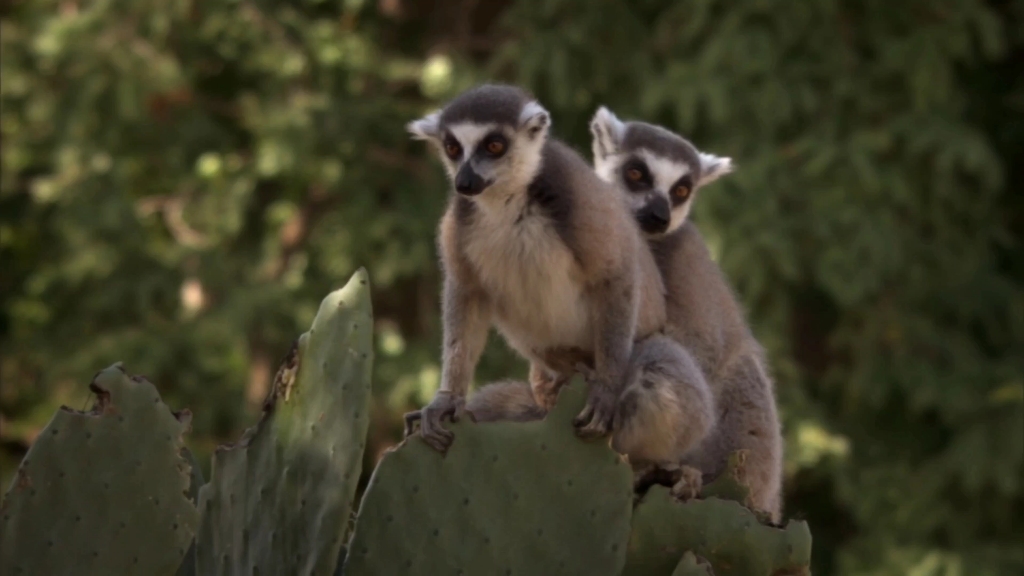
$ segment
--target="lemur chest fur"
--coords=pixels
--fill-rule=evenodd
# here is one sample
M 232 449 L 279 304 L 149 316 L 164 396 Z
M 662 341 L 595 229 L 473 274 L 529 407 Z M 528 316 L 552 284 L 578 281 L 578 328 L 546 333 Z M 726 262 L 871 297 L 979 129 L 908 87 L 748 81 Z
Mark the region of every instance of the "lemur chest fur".
M 484 204 L 475 204 L 464 228 L 464 250 L 491 302 L 495 323 L 514 348 L 528 356 L 530 349 L 558 346 L 578 346 L 590 349 L 592 338 L 588 310 L 582 287 L 581 272 L 573 254 L 560 236 L 549 216 L 531 204 L 525 194 Z

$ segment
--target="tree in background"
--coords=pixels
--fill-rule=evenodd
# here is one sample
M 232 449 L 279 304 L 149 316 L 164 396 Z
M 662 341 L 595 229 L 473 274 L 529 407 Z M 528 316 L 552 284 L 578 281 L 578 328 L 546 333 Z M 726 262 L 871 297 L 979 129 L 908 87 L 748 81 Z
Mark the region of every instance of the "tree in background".
M 378 362 L 371 457 L 398 438 L 400 412 L 430 400 L 439 375 L 439 283 L 433 235 L 448 189 L 440 169 L 404 132 L 403 124 L 472 84 L 494 78 L 530 87 L 553 112 L 555 132 L 589 155 L 588 119 L 598 104 L 678 130 L 709 150 L 735 158 L 739 171 L 702 193 L 694 217 L 748 308 L 754 329 L 770 352 L 787 438 L 787 513 L 809 518 L 815 535 L 815 574 L 1015 574 L 1024 567 L 1024 261 L 1019 252 L 1024 178 L 1024 15 L 1018 2 L 968 0 L 752 2 L 643 0 L 379 1 L 20 0 L 0 6 L 2 170 L 0 196 L 1 441 L 6 475 L 58 404 L 82 407 L 90 375 L 117 360 L 155 381 L 170 405 L 194 408 L 192 441 L 203 454 L 249 425 L 279 358 L 312 318 L 321 297 L 365 264 L 374 286 Z M 522 363 L 495 337 L 482 360 L 477 381 L 526 374 Z

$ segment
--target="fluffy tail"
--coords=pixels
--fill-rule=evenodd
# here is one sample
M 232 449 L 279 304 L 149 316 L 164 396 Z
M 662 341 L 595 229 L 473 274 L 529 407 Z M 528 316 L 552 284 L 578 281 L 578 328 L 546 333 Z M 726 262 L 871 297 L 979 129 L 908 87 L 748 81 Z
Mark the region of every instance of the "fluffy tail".
M 509 421 L 522 422 L 542 419 L 546 413 L 536 402 L 528 382 L 509 380 L 502 380 L 484 386 L 469 396 L 466 402 L 466 410 L 471 413 L 477 422 Z
M 697 363 L 688 351 L 667 336 L 655 335 L 635 344 L 627 380 L 627 386 L 619 400 L 612 442 L 613 449 L 629 456 L 631 462 L 664 465 L 678 464 L 685 454 L 700 444 L 714 426 L 715 417 L 714 398 Z

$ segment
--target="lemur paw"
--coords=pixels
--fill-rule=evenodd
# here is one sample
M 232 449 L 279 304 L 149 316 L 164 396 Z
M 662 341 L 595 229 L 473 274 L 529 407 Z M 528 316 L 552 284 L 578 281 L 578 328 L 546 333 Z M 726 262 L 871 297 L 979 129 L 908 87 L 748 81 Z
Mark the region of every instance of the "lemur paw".
M 615 414 L 616 402 L 615 396 L 610 394 L 602 387 L 596 385 L 591 387 L 587 402 L 580 414 L 575 417 L 573 422 L 577 435 L 585 439 L 596 439 L 607 435 L 611 432 Z
M 446 416 L 453 423 L 458 421 L 465 413 L 465 398 L 446 391 L 439 391 L 430 404 L 420 410 L 404 414 L 405 428 L 405 437 L 412 435 L 415 422 L 420 421 L 419 433 L 424 442 L 439 452 L 445 453 L 450 446 L 454 439 L 454 434 L 441 425 Z
M 684 502 L 698 497 L 702 489 L 702 473 L 698 469 L 685 465 L 680 467 L 678 472 L 679 478 L 673 485 L 670 490 L 671 494 L 677 499 Z

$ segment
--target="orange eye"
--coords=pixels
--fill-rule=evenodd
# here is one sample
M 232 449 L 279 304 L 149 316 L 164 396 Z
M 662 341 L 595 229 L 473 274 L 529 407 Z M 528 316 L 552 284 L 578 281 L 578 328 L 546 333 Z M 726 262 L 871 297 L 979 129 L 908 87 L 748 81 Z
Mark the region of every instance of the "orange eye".
M 453 141 L 445 142 L 445 151 L 448 156 L 453 160 L 458 158 L 461 154 L 461 146 L 457 143 Z
M 673 194 L 676 198 L 681 199 L 686 199 L 689 195 L 691 191 L 689 187 L 684 184 L 680 184 L 673 189 Z
M 627 178 L 632 181 L 638 181 L 642 178 L 643 174 L 640 170 L 635 168 L 630 168 L 626 173 Z
M 505 144 L 500 140 L 493 140 L 487 143 L 486 148 L 487 152 L 492 155 L 499 155 L 505 151 Z

